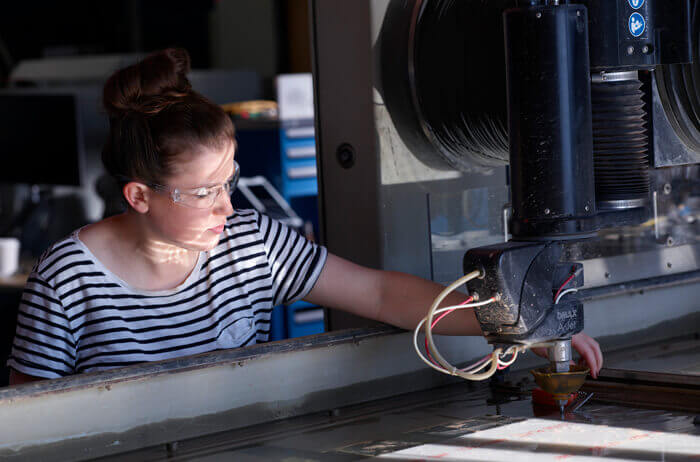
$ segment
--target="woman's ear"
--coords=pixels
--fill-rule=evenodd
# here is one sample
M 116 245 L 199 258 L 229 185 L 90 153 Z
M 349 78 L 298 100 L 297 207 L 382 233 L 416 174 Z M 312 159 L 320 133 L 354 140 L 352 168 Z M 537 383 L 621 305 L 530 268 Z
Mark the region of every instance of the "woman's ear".
M 144 184 L 137 182 L 130 182 L 123 186 L 123 195 L 128 204 L 136 211 L 140 213 L 147 213 L 149 209 L 150 189 Z

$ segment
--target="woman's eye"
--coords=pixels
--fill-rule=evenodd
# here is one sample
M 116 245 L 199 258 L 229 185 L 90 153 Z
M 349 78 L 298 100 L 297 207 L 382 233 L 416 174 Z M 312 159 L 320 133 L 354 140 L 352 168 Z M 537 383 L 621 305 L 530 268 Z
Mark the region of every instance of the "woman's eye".
M 212 193 L 213 192 L 206 188 L 200 188 L 194 192 L 194 196 L 197 198 L 202 199 L 209 197 Z

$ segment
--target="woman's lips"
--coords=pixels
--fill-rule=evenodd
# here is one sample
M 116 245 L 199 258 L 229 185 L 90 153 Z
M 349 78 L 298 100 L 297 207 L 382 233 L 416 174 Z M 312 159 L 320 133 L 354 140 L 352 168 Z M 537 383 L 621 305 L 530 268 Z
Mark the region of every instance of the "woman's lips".
M 209 229 L 209 230 L 218 234 L 221 234 L 224 230 L 225 226 L 223 224 L 216 227 L 212 228 Z

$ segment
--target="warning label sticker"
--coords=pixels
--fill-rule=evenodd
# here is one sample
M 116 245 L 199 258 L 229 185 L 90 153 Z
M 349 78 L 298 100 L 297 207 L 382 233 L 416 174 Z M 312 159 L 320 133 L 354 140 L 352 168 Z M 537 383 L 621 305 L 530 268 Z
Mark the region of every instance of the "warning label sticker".
M 629 30 L 632 36 L 637 37 L 641 36 L 644 32 L 646 26 L 644 17 L 640 14 L 635 12 L 629 18 Z

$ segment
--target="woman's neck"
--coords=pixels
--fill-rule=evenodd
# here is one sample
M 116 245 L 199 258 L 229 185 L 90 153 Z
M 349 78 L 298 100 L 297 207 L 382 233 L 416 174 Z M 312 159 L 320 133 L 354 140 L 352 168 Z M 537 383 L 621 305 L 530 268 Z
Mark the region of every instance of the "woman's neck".
M 142 260 L 155 269 L 165 264 L 170 265 L 187 264 L 193 261 L 193 257 L 199 256 L 199 251 L 182 248 L 159 237 L 144 223 L 142 217 L 134 213 L 127 212 L 113 218 L 116 222 L 114 229 L 118 232 L 122 242 L 130 254 Z
M 80 238 L 100 261 L 111 271 L 135 288 L 150 290 L 162 290 L 176 287 L 184 281 L 192 271 L 199 256 L 200 251 L 187 249 L 161 239 L 144 224 L 136 214 L 127 212 L 106 219 L 81 231 Z

